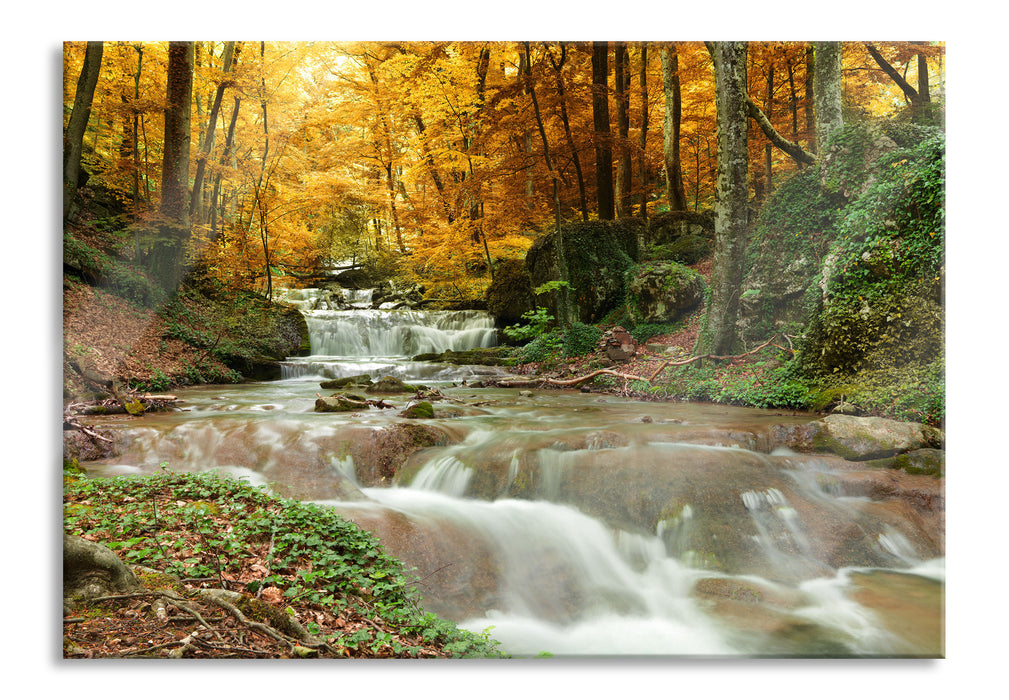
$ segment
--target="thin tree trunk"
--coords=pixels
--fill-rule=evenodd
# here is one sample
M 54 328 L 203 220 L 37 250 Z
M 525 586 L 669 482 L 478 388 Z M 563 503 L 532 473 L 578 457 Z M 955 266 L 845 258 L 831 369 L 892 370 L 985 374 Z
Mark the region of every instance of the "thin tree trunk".
M 84 59 L 77 85 L 73 107 L 64 136 L 63 149 L 64 154 L 63 191 L 63 219 L 69 218 L 72 201 L 76 195 L 80 173 L 80 165 L 83 149 L 83 139 L 90 116 L 93 99 L 101 67 L 103 48 L 103 42 L 87 42 Z
M 716 203 L 715 246 L 710 300 L 706 309 L 704 324 L 698 338 L 696 354 L 728 355 L 736 341 L 735 329 L 741 290 L 747 229 L 748 176 L 746 42 L 716 42 L 708 45 L 713 57 L 715 70 L 718 147 L 718 169 Z
M 647 223 L 648 217 L 647 207 L 648 197 L 648 173 L 646 147 L 647 141 L 647 134 L 649 122 L 647 73 L 648 55 L 648 45 L 642 44 L 640 51 L 640 64 L 639 81 L 641 101 L 641 110 L 639 142 L 640 155 L 639 176 L 641 185 L 640 206 L 639 216 Z
M 774 67 L 773 58 L 768 64 L 767 68 L 766 85 L 766 98 L 765 102 L 766 114 L 769 122 L 771 121 L 773 112 Z M 769 197 L 773 191 L 772 152 L 772 144 L 766 144 L 764 151 L 765 189 L 765 197 Z
M 566 46 L 565 42 L 560 42 L 560 61 L 555 60 L 552 53 L 547 48 L 547 53 L 555 72 L 560 110 L 566 140 L 568 147 L 571 152 L 577 180 L 579 195 L 579 203 L 583 221 L 589 221 L 589 213 L 584 178 L 578 150 L 574 141 L 566 105 L 566 94 L 562 71 L 566 58 Z
M 530 46 L 528 42 L 524 42 L 526 59 L 526 72 L 525 76 L 526 84 L 533 105 L 536 122 L 543 146 L 543 153 L 544 161 L 552 182 L 556 236 L 556 245 L 559 277 L 562 282 L 568 282 L 568 275 L 560 209 L 559 182 L 559 176 L 554 170 L 550 154 L 549 145 L 532 78 Z M 568 326 L 570 322 L 568 304 L 568 292 L 565 285 L 556 291 L 558 295 L 558 311 L 559 321 L 562 326 Z
M 203 185 L 206 163 L 214 144 L 214 135 L 224 93 L 231 83 L 225 77 L 217 87 L 210 114 L 207 121 L 208 127 L 198 159 L 190 205 L 190 217 L 194 222 L 202 223 L 204 218 L 202 209 L 203 205 Z M 229 74 L 232 69 L 235 42 L 226 42 L 224 48 L 222 69 L 225 75 Z
M 686 211 L 686 199 L 683 182 L 679 140 L 680 140 L 681 110 L 681 88 L 678 67 L 678 56 L 675 43 L 671 43 L 668 47 L 664 47 L 661 51 L 664 95 L 666 107 L 663 131 L 663 151 L 667 183 L 667 198 L 670 211 Z
M 615 57 L 614 61 L 617 133 L 618 138 L 617 147 L 618 156 L 614 189 L 615 211 L 617 218 L 623 218 L 628 216 L 629 195 L 632 184 L 631 179 L 631 159 L 627 142 L 629 130 L 629 64 L 627 48 L 625 42 L 616 42 L 614 51 Z
M 612 151 L 608 101 L 608 42 L 592 42 L 592 94 L 593 118 L 596 164 L 597 206 L 599 219 L 612 220 L 615 215 Z
M 241 97 L 235 97 L 230 122 L 224 147 L 220 162 L 222 166 L 226 165 L 232 156 L 234 135 L 241 101 Z M 210 216 L 210 232 L 211 240 L 216 240 L 218 233 L 218 215 L 221 179 L 223 175 L 219 172 L 215 174 Z

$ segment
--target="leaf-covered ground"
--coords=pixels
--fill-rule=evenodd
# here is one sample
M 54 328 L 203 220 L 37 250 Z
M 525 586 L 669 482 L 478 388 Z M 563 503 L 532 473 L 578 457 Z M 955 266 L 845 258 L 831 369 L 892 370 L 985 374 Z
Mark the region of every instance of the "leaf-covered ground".
M 136 571 L 145 589 L 142 593 L 88 601 L 64 600 L 64 656 L 68 658 L 148 657 L 171 658 L 437 658 L 499 656 L 494 643 L 423 611 L 400 563 L 385 554 L 377 539 L 325 508 L 272 497 L 241 482 L 209 474 L 187 475 L 164 472 L 150 476 L 89 479 L 67 473 L 64 480 L 64 532 L 106 545 Z

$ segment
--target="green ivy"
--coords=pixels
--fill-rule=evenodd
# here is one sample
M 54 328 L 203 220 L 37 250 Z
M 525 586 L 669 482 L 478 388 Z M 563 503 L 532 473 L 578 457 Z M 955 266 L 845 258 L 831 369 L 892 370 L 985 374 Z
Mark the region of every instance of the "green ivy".
M 238 480 L 223 478 L 214 473 L 184 474 L 163 471 L 153 475 L 87 479 L 68 474 L 64 480 L 64 532 L 99 539 L 128 563 L 142 564 L 182 578 L 217 577 L 240 571 L 252 553 L 249 546 L 270 543 L 269 575 L 248 585 L 251 593 L 268 584 L 282 588 L 286 597 L 341 612 L 349 607 L 368 617 L 378 616 L 407 635 L 416 634 L 459 657 L 492 657 L 501 655 L 489 636 L 473 634 L 422 610 L 417 593 L 407 579 L 401 563 L 386 553 L 379 540 L 327 507 L 271 496 Z M 186 558 L 173 554 L 175 544 L 156 533 L 177 529 L 200 536 L 198 542 Z M 369 628 L 354 637 L 347 635 L 329 641 L 349 647 L 368 646 L 375 649 L 391 641 Z M 225 516 L 232 527 L 220 530 L 207 515 Z

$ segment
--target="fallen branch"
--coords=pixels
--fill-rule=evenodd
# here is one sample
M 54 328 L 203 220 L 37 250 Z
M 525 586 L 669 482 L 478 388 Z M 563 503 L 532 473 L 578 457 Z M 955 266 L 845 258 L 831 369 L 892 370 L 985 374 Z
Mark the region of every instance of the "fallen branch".
M 648 377 L 618 372 L 610 369 L 600 369 L 578 377 L 565 380 L 549 378 L 541 378 L 525 380 L 515 379 L 498 380 L 497 385 L 504 388 L 523 388 L 539 386 L 546 384 L 565 387 L 579 385 L 601 375 L 610 375 L 628 381 L 641 381 L 652 383 L 666 367 L 687 365 L 704 359 L 723 360 L 739 359 L 754 354 L 767 347 L 772 345 L 784 351 L 794 353 L 793 349 L 786 349 L 772 342 L 778 337 L 776 335 L 748 352 L 730 356 L 709 354 L 693 356 L 687 359 L 677 360 L 670 359 L 664 362 Z
M 75 429 L 79 430 L 90 437 L 99 440 L 109 443 L 114 442 L 109 438 L 107 438 L 93 431 L 87 426 L 83 425 L 74 419 L 69 417 L 64 417 L 64 429 Z

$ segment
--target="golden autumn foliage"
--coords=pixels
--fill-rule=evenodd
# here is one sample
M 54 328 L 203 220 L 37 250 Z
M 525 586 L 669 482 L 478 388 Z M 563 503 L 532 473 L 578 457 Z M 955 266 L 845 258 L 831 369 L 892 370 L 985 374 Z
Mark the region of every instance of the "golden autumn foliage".
M 185 245 L 188 261 L 227 284 L 266 291 L 334 263 L 372 261 L 426 286 L 428 296 L 477 296 L 487 284 L 499 260 L 522 256 L 536 234 L 554 222 L 553 182 L 559 183 L 559 211 L 567 221 L 596 216 L 591 50 L 589 43 L 530 42 L 528 57 L 522 42 L 232 42 L 194 42 L 190 148 L 191 234 Z M 106 42 L 81 161 L 91 189 L 103 191 L 118 203 L 123 225 L 135 232 L 134 253 L 141 262 L 158 224 L 166 99 L 168 42 Z M 653 214 L 667 209 L 662 127 L 668 101 L 663 85 L 660 43 L 627 43 L 627 136 L 619 134 L 615 120 L 614 42 L 610 42 L 611 146 L 635 163 L 625 189 L 630 215 Z M 944 47 L 937 43 L 881 42 L 844 44 L 844 102 L 853 119 L 889 115 L 944 95 Z M 676 42 L 680 90 L 680 166 L 687 208 L 698 210 L 712 206 L 717 163 L 713 76 L 710 56 L 703 42 Z M 750 97 L 784 138 L 810 148 L 809 42 L 751 43 L 747 66 Z M 749 145 L 751 195 L 760 200 L 800 165 L 775 147 L 751 121 Z M 64 44 L 64 117 L 68 119 L 84 55 L 84 41 Z M 548 171 L 525 73 L 529 70 L 554 168 Z M 912 95 L 887 72 L 881 60 L 918 92 Z M 922 94 L 918 71 L 926 68 L 931 94 Z

